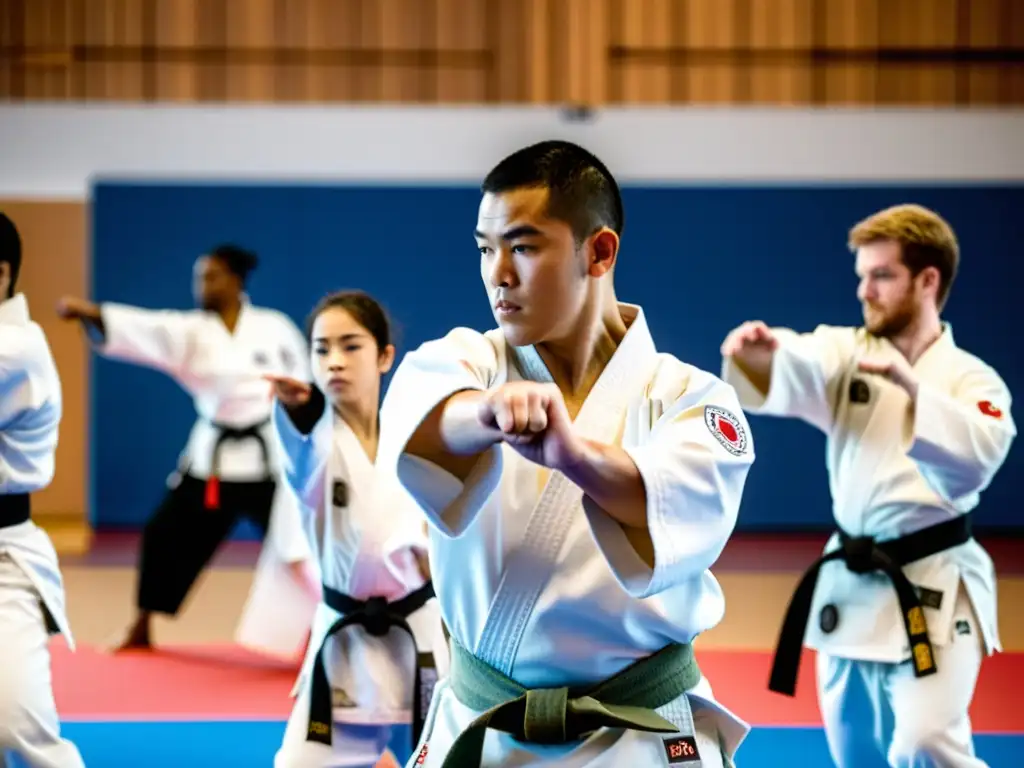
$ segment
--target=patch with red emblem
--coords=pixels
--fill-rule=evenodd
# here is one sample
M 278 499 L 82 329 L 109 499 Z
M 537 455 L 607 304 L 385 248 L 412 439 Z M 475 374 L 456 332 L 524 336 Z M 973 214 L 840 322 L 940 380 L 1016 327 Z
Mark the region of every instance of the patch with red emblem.
M 716 406 L 708 405 L 704 411 L 704 419 L 707 427 L 725 449 L 734 455 L 742 455 L 748 450 L 748 439 L 746 430 L 740 421 L 734 414 L 727 410 Z
M 1002 411 L 990 401 L 985 400 L 978 403 L 978 408 L 982 414 L 998 419 L 1002 418 Z

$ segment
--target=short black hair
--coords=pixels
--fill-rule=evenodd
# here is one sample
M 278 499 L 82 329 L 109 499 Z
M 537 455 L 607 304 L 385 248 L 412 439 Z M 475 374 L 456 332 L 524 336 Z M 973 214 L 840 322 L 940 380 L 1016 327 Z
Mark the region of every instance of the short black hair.
M 216 258 L 222 262 L 230 272 L 238 276 L 243 285 L 247 282 L 248 275 L 258 266 L 258 256 L 253 252 L 232 244 L 219 244 L 209 252 L 209 256 Z
M 582 242 L 600 228 L 608 227 L 621 236 L 624 225 L 624 211 L 619 187 L 609 169 L 591 152 L 569 141 L 551 140 L 534 144 L 512 153 L 497 164 L 485 177 L 482 187 L 484 193 L 498 194 L 520 188 L 546 187 L 550 195 L 548 215 L 566 223 L 571 227 L 577 242 Z
M 20 236 L 16 227 L 11 219 L 4 213 L 0 211 L 0 263 L 7 262 L 10 266 L 10 282 L 7 299 L 14 295 L 22 261 L 22 245 Z

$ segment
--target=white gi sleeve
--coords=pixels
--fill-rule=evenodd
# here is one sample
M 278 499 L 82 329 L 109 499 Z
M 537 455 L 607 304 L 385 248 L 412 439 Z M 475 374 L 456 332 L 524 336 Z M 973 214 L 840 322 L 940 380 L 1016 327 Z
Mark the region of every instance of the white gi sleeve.
M 285 408 L 275 399 L 271 412 L 271 416 L 278 452 L 281 462 L 281 474 L 294 493 L 304 511 L 320 509 L 325 496 L 324 486 L 333 438 L 333 412 L 326 404 L 321 393 L 315 390 L 314 396 L 323 407 L 319 416 L 308 431 L 297 426 Z
M 48 486 L 52 481 L 55 471 L 55 454 L 62 408 L 62 398 L 58 380 L 52 367 L 52 356 L 41 329 L 34 325 L 24 326 L 0 325 L 0 413 L 5 417 L 14 417 L 29 411 L 39 414 L 42 409 L 50 409 L 49 419 L 35 419 L 29 436 L 27 425 L 23 435 L 12 436 L 0 431 L 0 435 L 18 447 L 5 458 L 0 454 L 0 491 L 5 493 L 38 491 Z
M 773 356 L 769 390 L 766 396 L 757 390 L 732 360 L 727 358 L 723 362 L 722 379 L 735 389 L 743 409 L 752 414 L 783 417 L 796 417 L 825 432 L 831 430 L 842 375 L 854 353 L 856 329 L 823 325 L 819 325 L 812 333 L 799 333 L 787 328 L 772 328 L 778 344 Z
M 755 457 L 751 434 L 734 389 L 710 375 L 707 382 L 683 393 L 655 424 L 647 440 L 635 447 L 623 447 L 638 467 L 646 489 L 648 527 L 655 554 L 653 569 L 644 563 L 628 540 L 621 525 L 585 496 L 584 507 L 597 543 L 618 580 L 632 597 L 649 597 L 702 574 L 718 559 L 736 524 L 746 479 Z
M 284 371 L 284 375 L 306 382 L 313 382 L 310 358 L 310 349 L 306 338 L 300 330 L 288 316 L 280 313 L 285 327 L 284 342 L 290 354 L 294 360 L 294 368 Z
M 150 310 L 113 303 L 102 303 L 101 315 L 105 333 L 102 340 L 95 344 L 96 351 L 106 357 L 155 369 L 172 376 L 186 384 L 188 358 L 192 348 L 195 314 L 188 312 L 169 310 Z
M 958 383 L 952 397 L 923 382 L 919 384 L 916 402 L 908 410 L 909 457 L 915 461 L 926 480 L 936 493 L 949 503 L 985 490 L 1005 460 L 1016 435 L 1016 428 L 1010 413 L 1011 395 L 1001 378 L 991 369 L 979 367 L 965 374 Z
M 464 482 L 431 462 L 404 452 L 409 440 L 423 421 L 438 404 L 457 392 L 469 390 L 483 391 L 493 386 L 498 366 L 495 347 L 483 334 L 467 328 L 456 328 L 443 338 L 426 343 L 406 355 L 394 374 L 381 409 L 380 461 L 396 470 L 398 479 L 427 517 L 431 525 L 445 536 L 458 537 L 464 532 L 499 484 L 502 468 L 502 445 L 495 445 L 483 452 Z

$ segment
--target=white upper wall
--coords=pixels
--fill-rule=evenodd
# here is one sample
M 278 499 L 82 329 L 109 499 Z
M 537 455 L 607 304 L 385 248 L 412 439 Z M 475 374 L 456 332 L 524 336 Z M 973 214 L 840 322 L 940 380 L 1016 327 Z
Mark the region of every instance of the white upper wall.
M 93 177 L 344 182 L 477 182 L 507 152 L 545 137 L 575 140 L 599 154 L 623 182 L 748 182 L 1024 181 L 1024 110 L 979 111 L 798 109 L 610 109 L 600 111 L 591 122 L 570 122 L 558 108 L 468 108 L 73 105 L 32 104 L 0 106 L 0 197 L 85 199 Z

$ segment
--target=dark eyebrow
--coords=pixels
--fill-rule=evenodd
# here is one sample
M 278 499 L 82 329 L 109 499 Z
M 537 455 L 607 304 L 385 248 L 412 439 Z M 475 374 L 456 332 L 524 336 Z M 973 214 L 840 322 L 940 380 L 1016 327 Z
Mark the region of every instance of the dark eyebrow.
M 350 333 L 341 336 L 339 341 L 345 342 L 362 339 L 366 338 L 366 334 L 358 333 Z M 315 343 L 323 343 L 330 340 L 326 337 L 317 337 L 313 339 Z
M 534 237 L 541 236 L 543 232 L 531 225 L 520 225 L 502 233 L 501 238 L 506 241 L 510 241 L 520 239 L 526 237 Z M 476 229 L 475 234 L 476 239 L 487 239 L 487 235 Z

